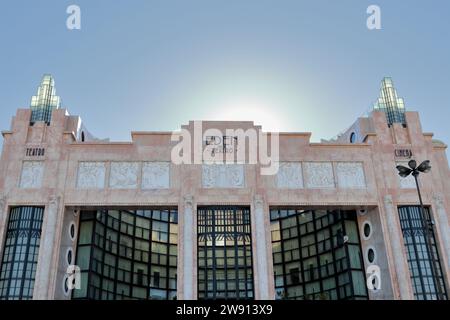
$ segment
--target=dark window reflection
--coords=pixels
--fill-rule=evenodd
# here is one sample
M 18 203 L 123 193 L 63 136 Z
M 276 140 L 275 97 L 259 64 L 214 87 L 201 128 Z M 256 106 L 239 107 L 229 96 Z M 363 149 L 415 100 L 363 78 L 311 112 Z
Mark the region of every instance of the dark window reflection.
M 277 299 L 297 299 L 312 300 L 345 299 L 367 299 L 366 284 L 355 211 L 321 210 L 278 209 L 271 209 L 271 227 L 274 269 L 275 290 Z
M 420 212 L 420 207 L 416 206 L 410 206 L 406 207 L 399 207 L 400 222 L 403 234 L 404 241 L 407 251 L 407 257 L 415 298 L 419 300 L 438 300 L 438 291 L 436 286 L 439 285 L 444 299 L 447 299 L 447 295 L 441 268 L 439 256 L 435 241 L 434 232 L 430 222 L 430 215 L 429 208 L 425 208 L 425 213 L 429 226 L 428 230 L 431 234 L 433 255 L 431 255 L 426 244 L 426 239 L 424 233 L 422 220 Z M 433 275 L 432 263 L 434 263 L 438 273 L 437 275 Z
M 253 299 L 253 280 L 251 237 L 250 216 L 250 212 L 249 208 L 234 207 L 204 207 L 198 209 L 198 295 L 199 299 Z
M 11 209 L 6 234 L 2 263 L 0 270 L 0 299 L 5 300 L 25 300 L 32 299 L 33 295 L 34 283 L 39 251 L 42 224 L 43 220 L 44 208 L 36 207 L 18 207 Z
M 80 218 L 80 233 L 78 238 L 77 263 L 82 272 L 82 281 L 81 290 L 73 290 L 73 299 L 80 299 L 117 300 L 122 299 L 176 299 L 177 279 L 177 256 L 178 214 L 176 209 L 169 209 L 159 210 L 154 209 L 150 210 L 112 210 L 82 211 Z

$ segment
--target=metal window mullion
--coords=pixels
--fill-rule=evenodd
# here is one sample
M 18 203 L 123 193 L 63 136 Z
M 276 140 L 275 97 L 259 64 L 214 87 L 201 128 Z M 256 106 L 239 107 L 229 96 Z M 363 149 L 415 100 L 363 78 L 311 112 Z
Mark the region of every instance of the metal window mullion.
M 233 210 L 233 222 L 234 226 L 233 227 L 234 239 L 235 261 L 235 273 L 236 293 L 236 299 L 238 299 L 240 298 L 239 291 L 240 293 L 239 282 L 239 275 L 238 260 L 239 262 L 238 249 L 237 236 L 236 227 L 236 223 L 237 219 L 236 214 L 236 210 Z
M 286 265 L 285 258 L 285 254 L 284 241 L 282 225 L 282 220 L 278 220 L 280 233 L 280 239 L 281 251 L 281 255 L 283 274 L 283 285 L 285 292 L 285 297 L 287 297 L 288 290 L 287 279 Z
M 246 238 L 244 233 L 242 233 L 243 245 L 243 251 L 244 255 L 243 260 L 244 258 L 244 264 L 245 282 L 245 297 L 248 298 L 248 282 L 247 284 L 248 278 L 247 258 L 247 247 Z M 244 222 L 245 220 L 244 215 L 249 212 L 247 212 L 247 209 L 243 208 L 244 209 L 240 209 L 240 211 L 242 214 L 241 218 L 242 222 L 242 232 L 244 232 Z
M 27 271 L 28 261 L 28 255 L 30 247 L 33 225 L 35 209 L 34 207 L 32 208 L 27 208 L 29 211 L 30 216 L 28 230 L 28 237 L 25 252 L 23 264 L 23 268 L 21 278 L 21 285 L 19 294 L 19 298 L 23 300 L 23 293 L 25 277 Z M 20 257 L 19 259 L 19 265 L 20 263 Z
M 113 285 L 113 294 L 114 300 L 117 300 L 117 290 L 118 274 L 118 270 L 119 260 L 121 248 L 121 241 L 120 243 L 121 237 L 121 232 L 122 214 L 122 210 L 118 210 L 118 217 L 119 225 L 117 233 L 117 253 L 115 256 L 114 276 Z
M 332 226 L 335 225 L 334 216 L 333 217 L 333 224 L 330 223 L 330 211 L 327 210 L 328 225 L 330 240 L 332 258 L 333 258 L 332 264 L 333 266 L 333 270 L 335 281 L 335 288 L 337 296 L 337 299 L 340 300 L 341 298 L 340 289 L 340 285 L 338 271 L 336 257 L 337 241 L 335 245 L 334 240 L 333 230 Z
M 8 301 L 10 297 L 11 282 L 12 278 L 12 274 L 14 263 L 14 259 L 16 251 L 18 239 L 19 237 L 19 231 L 21 216 L 21 208 L 19 207 L 20 208 L 15 208 L 11 209 L 10 216 L 10 220 L 8 223 L 8 229 L 10 228 L 10 224 L 12 228 L 12 224 L 11 217 L 15 212 L 17 209 L 17 222 L 16 231 L 17 235 L 13 246 L 12 255 L 10 266 L 9 276 L 7 277 L 8 283 L 5 297 Z M 11 232 L 9 229 L 7 233 Z M 7 239 L 8 237 L 8 233 L 6 238 Z
M 417 267 L 419 275 L 420 285 L 421 285 L 422 293 L 421 293 L 425 301 L 426 300 L 427 300 L 424 282 L 422 271 L 417 250 L 417 245 L 414 233 L 414 229 L 412 225 L 412 222 L 411 213 L 408 207 L 401 207 L 400 209 L 405 209 L 405 213 L 407 222 L 409 226 L 409 230 L 411 234 L 411 238 L 413 243 L 414 253 L 415 259 L 414 259 L 417 263 Z M 410 272 L 412 276 L 414 276 L 412 273 L 412 264 Z M 417 293 L 418 297 L 421 294 Z
M 316 259 L 318 272 L 320 292 L 323 292 L 323 286 L 321 273 L 320 266 L 320 257 L 319 250 L 317 233 L 318 231 L 316 224 L 317 220 L 316 218 L 316 214 L 314 210 L 312 210 L 313 222 L 314 237 L 315 243 L 316 255 Z
M 153 234 L 153 210 L 151 210 L 151 217 L 149 222 L 150 226 L 149 233 L 149 247 L 148 268 L 148 278 L 147 285 L 150 291 L 147 297 L 150 301 L 151 297 L 150 293 L 153 286 L 152 285 L 152 276 L 151 271 L 152 273 L 152 258 L 153 252 L 152 248 L 153 240 L 152 238 Z
M 348 246 L 344 240 L 344 244 L 343 242 L 346 257 L 348 269 L 347 271 L 349 276 L 351 292 L 351 298 L 354 298 L 354 292 L 353 281 L 353 277 L 351 265 L 351 261 L 350 260 Z M 341 224 L 343 232 L 343 236 L 347 236 L 346 231 L 345 222 L 346 220 L 344 216 L 344 211 L 343 213 L 340 209 L 341 215 L 340 213 Z
M 102 273 L 99 275 L 100 281 L 99 289 L 100 299 L 102 299 L 103 289 L 104 276 L 103 274 L 105 257 L 106 251 L 106 247 L 108 224 L 109 216 L 108 211 L 102 210 L 101 209 L 101 214 L 105 214 L 105 223 L 103 226 L 103 236 L 102 243 L 103 241 L 102 248 L 102 257 L 100 263 L 98 261 L 97 264 L 100 264 Z M 95 246 L 95 232 L 97 223 L 99 223 L 96 218 L 92 221 L 94 221 L 93 230 L 92 232 L 93 236 L 91 243 Z M 90 261 L 94 260 L 94 256 L 93 252 L 95 248 L 91 245 L 91 254 L 90 252 L 91 257 Z M 92 272 L 92 267 L 90 264 L 88 274 L 90 275 L 93 271 Z M 89 285 L 90 283 L 90 278 L 88 281 Z M 101 222 L 101 217 L 100 219 L 100 224 Z
M 298 213 L 296 209 L 295 221 L 296 220 L 297 235 L 297 239 L 299 251 L 299 260 L 301 276 L 301 281 L 300 285 L 302 288 L 302 297 L 306 296 L 305 295 L 306 290 L 305 277 L 305 271 L 303 265 L 302 243 L 301 238 L 302 238 L 301 234 L 300 225 L 300 221 Z
M 227 247 L 228 235 L 228 231 L 227 229 L 229 225 L 228 222 L 228 217 L 229 213 L 227 212 L 225 219 L 224 234 L 224 242 L 225 240 L 224 247 L 224 265 L 225 285 L 225 290 L 227 297 L 228 295 L 229 290 L 228 287 L 228 266 Z

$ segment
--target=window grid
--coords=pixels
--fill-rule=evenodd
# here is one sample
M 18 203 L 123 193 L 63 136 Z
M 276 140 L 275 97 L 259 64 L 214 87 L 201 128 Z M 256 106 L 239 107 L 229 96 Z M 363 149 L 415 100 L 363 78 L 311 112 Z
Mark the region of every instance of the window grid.
M 304 210 L 289 208 L 272 208 L 271 213 L 271 226 L 275 288 L 277 299 L 331 300 L 340 299 L 367 299 L 367 293 L 363 263 L 355 211 L 348 211 Z M 346 234 L 349 241 L 343 240 Z
M 86 290 L 73 290 L 73 299 L 117 300 L 128 299 L 176 299 L 177 279 L 177 256 L 178 214 L 176 209 L 131 210 L 112 210 L 82 211 L 80 220 L 80 235 L 78 241 L 77 264 L 81 269 L 82 276 L 85 280 Z
M 432 257 L 430 257 L 430 253 L 426 243 L 426 236 L 423 229 L 423 223 L 419 206 L 405 206 L 399 208 L 399 216 L 407 255 L 407 259 L 415 298 L 418 300 L 438 300 L 438 291 L 436 286 L 439 282 L 440 287 L 445 299 L 447 299 L 447 295 L 435 239 L 434 231 L 432 227 L 429 208 L 425 208 L 425 214 L 428 225 L 428 231 L 431 235 Z M 431 263 L 434 263 L 438 274 L 433 277 L 433 271 Z
M 243 207 L 198 207 L 198 299 L 254 299 L 252 260 L 250 214 L 249 208 Z
M 39 249 L 44 208 L 38 207 L 17 207 L 11 209 L 8 225 L 4 248 L 2 263 L 0 270 L 0 300 L 27 300 L 32 299 L 33 293 L 35 276 L 38 259 Z

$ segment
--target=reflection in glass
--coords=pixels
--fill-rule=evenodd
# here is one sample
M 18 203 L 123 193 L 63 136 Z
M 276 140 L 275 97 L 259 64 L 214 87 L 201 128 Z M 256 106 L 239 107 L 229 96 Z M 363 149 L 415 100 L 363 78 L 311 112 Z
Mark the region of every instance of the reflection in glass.
M 271 209 L 271 227 L 276 299 L 330 300 L 339 299 L 367 299 L 367 292 L 365 282 L 365 277 L 355 211 L 302 210 L 292 209 Z
M 253 280 L 251 237 L 250 216 L 250 210 L 247 208 L 233 207 L 204 207 L 198 209 L 198 295 L 199 299 L 253 299 Z
M 82 285 L 81 290 L 73 290 L 73 299 L 119 300 L 124 299 L 176 299 L 177 279 L 177 251 L 178 215 L 175 209 L 166 210 L 112 210 L 82 211 L 80 217 L 80 227 L 76 260 L 81 269 Z
M 426 241 L 423 229 L 423 224 L 420 212 L 420 207 L 416 206 L 406 206 L 404 207 L 399 207 L 400 222 L 407 254 L 407 258 L 415 297 L 418 300 L 435 300 L 438 298 L 436 284 L 440 285 L 443 298 L 447 299 L 446 290 L 439 258 L 439 254 L 436 245 L 433 229 L 430 222 L 430 215 L 429 208 L 424 208 L 426 217 L 430 227 L 427 231 L 431 233 L 433 258 L 430 257 L 430 253 L 425 241 Z M 431 263 L 435 263 L 438 274 L 433 276 L 433 269 Z
M 25 300 L 32 299 L 33 295 L 34 283 L 39 251 L 42 224 L 43 220 L 44 208 L 36 207 L 18 207 L 12 208 L 9 219 L 4 248 L 2 263 L 0 270 L 0 300 Z

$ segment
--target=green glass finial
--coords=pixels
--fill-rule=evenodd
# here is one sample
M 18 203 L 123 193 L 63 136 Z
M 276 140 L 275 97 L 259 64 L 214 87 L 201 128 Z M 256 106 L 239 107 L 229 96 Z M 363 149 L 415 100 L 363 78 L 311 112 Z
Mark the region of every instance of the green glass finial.
M 32 111 L 31 119 L 30 123 L 34 123 L 38 121 L 43 121 L 48 124 L 50 124 L 51 118 L 52 110 L 60 108 L 60 97 L 56 95 L 56 92 L 54 84 L 54 80 L 52 76 L 48 74 L 45 74 L 38 89 L 37 95 L 32 96 L 31 103 L 30 107 Z
M 382 80 L 380 92 L 380 96 L 377 101 L 374 105 L 374 109 L 382 111 L 386 113 L 388 124 L 399 123 L 406 124 L 404 112 L 405 113 L 404 99 L 398 97 L 392 79 L 388 77 L 386 77 Z

